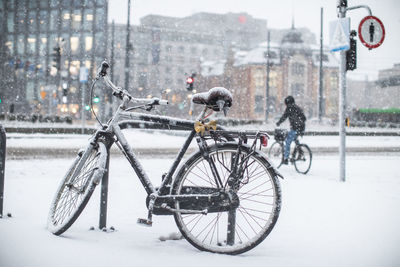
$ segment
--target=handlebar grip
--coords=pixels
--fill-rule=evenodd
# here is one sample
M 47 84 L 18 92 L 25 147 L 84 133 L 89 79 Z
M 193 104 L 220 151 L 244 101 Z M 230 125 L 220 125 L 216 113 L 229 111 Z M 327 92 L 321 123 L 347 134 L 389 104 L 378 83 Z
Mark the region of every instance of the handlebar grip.
M 162 105 L 168 105 L 169 104 L 168 100 L 161 100 L 163 99 L 159 100 L 159 104 Z
M 109 65 L 106 61 L 103 61 L 101 64 L 101 69 L 99 73 L 102 77 L 106 76 L 107 74 L 107 70 L 110 66 Z

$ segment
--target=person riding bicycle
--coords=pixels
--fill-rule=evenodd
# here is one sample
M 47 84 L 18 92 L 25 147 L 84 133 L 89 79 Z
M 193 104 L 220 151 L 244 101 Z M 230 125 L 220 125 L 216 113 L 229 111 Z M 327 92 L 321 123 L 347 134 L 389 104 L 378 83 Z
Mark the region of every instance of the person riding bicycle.
M 290 130 L 287 135 L 285 142 L 284 153 L 284 159 L 283 164 L 288 164 L 288 160 L 290 152 L 290 146 L 292 142 L 296 139 L 298 135 L 303 135 L 305 128 L 305 124 L 306 118 L 303 111 L 299 106 L 295 104 L 294 97 L 289 95 L 285 98 L 284 103 L 285 101 L 286 108 L 282 116 L 276 124 L 278 126 L 288 118 L 290 123 Z

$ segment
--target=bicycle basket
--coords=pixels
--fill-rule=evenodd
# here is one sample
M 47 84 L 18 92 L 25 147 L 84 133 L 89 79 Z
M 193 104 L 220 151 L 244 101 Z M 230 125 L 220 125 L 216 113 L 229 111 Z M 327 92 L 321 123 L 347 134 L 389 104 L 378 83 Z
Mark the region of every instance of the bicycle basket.
M 274 137 L 276 141 L 280 142 L 285 140 L 286 138 L 287 132 L 285 130 L 279 129 L 275 129 Z

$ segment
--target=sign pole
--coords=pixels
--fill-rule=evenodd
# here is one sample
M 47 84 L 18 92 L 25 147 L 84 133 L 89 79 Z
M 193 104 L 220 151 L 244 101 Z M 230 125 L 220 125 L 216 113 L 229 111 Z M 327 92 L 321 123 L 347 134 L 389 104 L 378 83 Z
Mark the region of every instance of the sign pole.
M 345 164 L 346 142 L 345 116 L 346 106 L 346 51 L 341 49 L 340 54 L 339 79 L 339 125 L 340 129 L 339 130 L 340 144 L 339 148 L 340 164 L 340 181 L 345 182 L 346 178 Z M 338 14 L 339 18 L 345 18 L 346 16 L 347 1 L 339 1 Z

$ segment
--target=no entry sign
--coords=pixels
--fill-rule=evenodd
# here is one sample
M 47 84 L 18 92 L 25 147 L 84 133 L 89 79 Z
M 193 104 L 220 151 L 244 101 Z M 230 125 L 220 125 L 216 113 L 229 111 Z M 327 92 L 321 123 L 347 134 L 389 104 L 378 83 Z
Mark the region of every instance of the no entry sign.
M 359 36 L 359 37 L 363 45 L 370 49 L 376 48 L 380 46 L 382 44 L 385 37 L 385 31 L 383 23 L 377 17 L 373 16 L 368 16 L 364 18 L 360 22 L 358 30 Z

